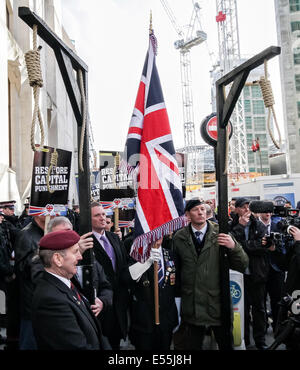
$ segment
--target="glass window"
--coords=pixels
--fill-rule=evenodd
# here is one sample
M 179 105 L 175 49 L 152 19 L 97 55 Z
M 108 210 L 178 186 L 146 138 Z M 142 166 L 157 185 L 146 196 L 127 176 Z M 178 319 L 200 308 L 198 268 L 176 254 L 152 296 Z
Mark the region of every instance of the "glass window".
M 298 48 L 293 50 L 294 64 L 298 64 L 299 66 L 300 62 L 300 51 Z
M 246 113 L 251 113 L 251 104 L 250 100 L 245 100 L 244 103 L 244 109 Z
M 298 21 L 293 21 L 295 22 L 291 22 L 291 30 L 292 32 L 300 30 L 300 22 Z
M 250 148 L 251 148 L 252 144 L 252 139 L 253 141 L 252 134 L 247 134 L 247 147 Z
M 258 134 L 256 135 L 259 140 L 260 148 L 265 147 L 267 147 L 267 138 L 266 134 Z
M 248 164 L 251 165 L 255 165 L 255 159 L 254 155 L 255 153 L 251 151 L 252 152 L 248 151 Z
M 261 100 L 255 100 L 251 103 L 253 104 L 253 114 L 263 114 L 265 113 L 265 109 L 264 102 Z
M 248 118 L 246 115 L 245 119 L 245 123 L 247 131 L 248 130 L 252 130 L 252 118 L 248 116 Z
M 249 167 L 249 172 L 256 172 L 256 168 L 254 167 Z
M 255 85 L 251 87 L 252 93 L 252 97 L 255 98 L 261 98 L 262 96 L 261 90 L 260 86 L 257 86 Z
M 257 131 L 265 131 L 266 129 L 266 124 L 265 117 L 259 117 L 255 116 L 257 117 L 253 117 L 254 125 L 254 130 Z
M 295 80 L 296 90 L 298 92 L 300 92 L 300 74 L 296 74 L 295 76 Z
M 297 108 L 298 114 L 298 118 L 300 118 L 300 102 L 297 102 Z
M 250 96 L 250 87 L 249 86 L 245 86 L 243 89 L 244 94 L 244 98 L 249 98 Z
M 290 12 L 293 12 L 300 11 L 300 0 L 289 0 L 290 8 Z
M 264 165 L 268 165 L 269 163 L 269 157 L 268 152 L 264 151 L 261 151 L 261 156 L 262 164 Z

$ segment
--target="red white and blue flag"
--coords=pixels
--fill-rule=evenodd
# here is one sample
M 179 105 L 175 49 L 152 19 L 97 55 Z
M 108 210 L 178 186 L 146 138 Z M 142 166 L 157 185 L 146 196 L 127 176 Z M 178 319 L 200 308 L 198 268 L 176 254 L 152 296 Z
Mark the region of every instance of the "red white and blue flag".
M 168 116 L 155 61 L 157 44 L 153 32 L 151 32 L 148 49 L 140 83 L 128 133 L 125 151 L 125 158 L 127 170 L 136 174 L 137 186 L 135 225 L 135 238 L 130 253 L 133 258 L 143 263 L 149 256 L 151 244 L 160 238 L 182 227 L 186 224 L 184 213 L 182 186 L 177 163 Z

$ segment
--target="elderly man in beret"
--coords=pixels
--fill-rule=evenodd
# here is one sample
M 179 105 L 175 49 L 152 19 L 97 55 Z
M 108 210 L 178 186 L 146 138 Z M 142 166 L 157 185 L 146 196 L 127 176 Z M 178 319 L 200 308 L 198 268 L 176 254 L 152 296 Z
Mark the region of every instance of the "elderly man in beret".
M 87 299 L 78 292 L 71 282 L 71 278 L 76 274 L 78 261 L 82 259 L 78 244 L 80 237 L 74 230 L 62 230 L 60 231 L 52 232 L 42 237 L 39 243 L 39 255 L 45 270 L 36 287 L 33 298 L 32 311 L 32 319 L 33 327 L 38 349 L 47 350 L 98 350 L 103 348 L 102 343 L 101 330 L 94 314 L 91 309 Z
M 176 284 L 177 290 L 177 295 L 181 297 L 181 323 L 179 329 L 174 335 L 174 350 L 201 350 L 205 334 L 208 327 L 212 329 L 220 350 L 232 350 L 232 338 L 228 338 L 222 327 L 221 318 L 221 310 L 220 263 L 220 246 L 226 247 L 230 269 L 244 272 L 248 265 L 248 257 L 238 242 L 230 235 L 219 233 L 219 225 L 207 220 L 205 203 L 197 199 L 186 202 L 185 212 L 186 216 L 190 221 L 189 225 L 176 232 L 173 238 L 173 246 L 175 254 L 175 261 L 177 276 Z

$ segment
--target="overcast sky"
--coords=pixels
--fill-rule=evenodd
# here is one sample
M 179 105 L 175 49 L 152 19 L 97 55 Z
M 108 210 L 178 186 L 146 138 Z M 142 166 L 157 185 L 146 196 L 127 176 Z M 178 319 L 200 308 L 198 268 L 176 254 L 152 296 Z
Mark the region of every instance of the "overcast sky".
M 170 122 L 175 148 L 184 147 L 183 115 L 179 51 L 174 48 L 174 42 L 179 38 L 159 0 L 63 0 L 63 23 L 70 38 L 74 40 L 78 56 L 89 66 L 88 82 L 89 86 L 89 107 L 96 150 L 123 150 L 134 105 L 148 44 L 149 14 L 152 9 L 153 26 L 158 42 L 157 65 Z M 207 42 L 193 48 L 191 52 L 194 117 L 196 136 L 196 144 L 201 144 L 200 129 L 200 122 L 212 112 L 210 91 L 211 87 L 210 72 L 212 65 L 209 50 L 218 58 L 218 43 L 215 0 L 198 0 L 201 9 L 201 20 L 203 29 L 207 34 Z M 278 45 L 277 38 L 274 5 L 274 0 L 237 0 L 241 53 L 248 58 L 259 53 L 268 47 Z M 280 124 L 282 124 L 282 106 L 279 75 L 279 56 L 269 60 L 269 71 L 275 98 L 275 108 Z M 193 10 L 192 0 L 168 0 L 169 4 L 180 25 L 186 30 Z

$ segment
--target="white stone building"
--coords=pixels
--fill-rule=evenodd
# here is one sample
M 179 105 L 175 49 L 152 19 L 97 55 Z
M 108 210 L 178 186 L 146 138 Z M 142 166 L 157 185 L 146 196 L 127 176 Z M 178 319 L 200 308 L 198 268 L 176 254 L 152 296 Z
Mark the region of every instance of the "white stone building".
M 30 143 L 30 137 L 33 109 L 33 100 L 32 89 L 29 85 L 24 57 L 25 53 L 32 48 L 32 30 L 18 17 L 18 7 L 23 6 L 28 7 L 44 20 L 48 25 L 73 51 L 74 47 L 62 25 L 61 0 L 0 0 L 0 43 L 1 47 L 0 60 L 0 87 L 1 134 L 0 157 L 0 201 L 16 200 L 19 213 L 23 208 L 23 203 L 27 196 L 30 196 L 33 156 L 33 152 Z M 53 50 L 38 37 L 38 45 L 42 45 L 41 56 L 41 66 L 44 84 L 40 94 L 40 107 L 43 119 L 45 132 L 45 145 L 73 152 L 69 199 L 70 204 L 77 196 L 75 177 L 77 170 L 77 126 L 56 59 Z M 36 125 L 35 143 L 40 143 L 40 138 L 38 125 Z

